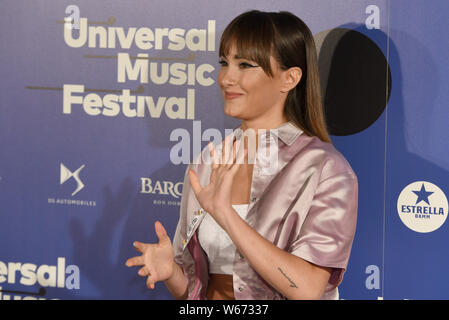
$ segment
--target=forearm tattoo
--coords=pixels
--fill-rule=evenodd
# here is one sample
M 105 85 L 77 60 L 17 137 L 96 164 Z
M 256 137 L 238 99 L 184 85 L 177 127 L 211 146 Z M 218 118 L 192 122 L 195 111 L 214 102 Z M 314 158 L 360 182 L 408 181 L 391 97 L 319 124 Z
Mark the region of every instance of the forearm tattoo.
M 298 288 L 296 284 L 286 275 L 280 267 L 278 267 L 278 269 L 282 274 L 290 283 L 290 287 L 294 288 Z

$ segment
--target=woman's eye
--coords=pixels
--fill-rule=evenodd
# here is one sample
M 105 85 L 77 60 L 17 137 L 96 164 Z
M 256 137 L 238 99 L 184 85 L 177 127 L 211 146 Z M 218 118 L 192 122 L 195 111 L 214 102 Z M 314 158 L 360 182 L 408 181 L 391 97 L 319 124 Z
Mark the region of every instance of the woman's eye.
M 256 65 L 254 65 L 247 62 L 241 62 L 238 64 L 239 68 L 243 69 L 250 68 L 259 67 Z M 228 62 L 224 60 L 219 60 L 219 64 L 223 67 L 224 66 L 228 66 Z
M 257 67 L 256 65 L 252 65 L 252 64 L 245 62 L 243 62 L 238 65 L 242 68 L 252 68 Z

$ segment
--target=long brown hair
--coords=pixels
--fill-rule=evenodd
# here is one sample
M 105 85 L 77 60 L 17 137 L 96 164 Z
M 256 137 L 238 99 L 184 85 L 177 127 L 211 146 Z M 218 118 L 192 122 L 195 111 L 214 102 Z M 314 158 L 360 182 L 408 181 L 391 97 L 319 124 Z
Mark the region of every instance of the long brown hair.
M 232 20 L 222 34 L 219 51 L 219 56 L 227 56 L 232 45 L 236 46 L 237 54 L 258 63 L 269 77 L 273 76 L 270 63 L 270 54 L 274 57 L 282 69 L 286 70 L 292 67 L 299 67 L 302 71 L 302 77 L 297 86 L 288 93 L 285 103 L 284 112 L 288 120 L 293 122 L 309 136 L 316 136 L 323 141 L 331 142 L 326 126 L 322 103 L 316 47 L 311 31 L 303 21 L 292 13 L 284 11 L 280 12 L 265 12 L 253 10 L 241 14 Z

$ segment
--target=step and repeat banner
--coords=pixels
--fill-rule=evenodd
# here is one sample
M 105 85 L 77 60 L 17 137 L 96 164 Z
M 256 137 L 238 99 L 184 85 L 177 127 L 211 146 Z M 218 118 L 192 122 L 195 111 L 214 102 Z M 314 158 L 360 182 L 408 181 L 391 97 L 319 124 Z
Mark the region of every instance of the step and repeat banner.
M 291 11 L 306 22 L 314 34 L 318 51 L 325 111 L 333 144 L 345 155 L 359 178 L 359 204 L 357 229 L 349 265 L 340 288 L 340 299 L 449 299 L 448 213 L 449 173 L 448 45 L 446 32 L 449 3 L 444 0 L 427 2 L 416 0 L 360 0 L 220 1 L 216 0 L 152 1 L 86 1 L 10 1 L 1 2 L 0 37 L 0 300 L 17 299 L 173 299 L 162 282 L 150 291 L 136 269 L 125 267 L 125 261 L 136 254 L 132 241 L 157 242 L 153 222 L 161 221 L 172 239 L 178 220 L 184 173 L 187 165 L 217 130 L 222 133 L 239 125 L 239 121 L 224 115 L 222 95 L 216 80 L 219 71 L 218 46 L 223 29 L 237 15 L 250 9 L 269 11 Z M 182 149 L 180 143 L 191 147 Z

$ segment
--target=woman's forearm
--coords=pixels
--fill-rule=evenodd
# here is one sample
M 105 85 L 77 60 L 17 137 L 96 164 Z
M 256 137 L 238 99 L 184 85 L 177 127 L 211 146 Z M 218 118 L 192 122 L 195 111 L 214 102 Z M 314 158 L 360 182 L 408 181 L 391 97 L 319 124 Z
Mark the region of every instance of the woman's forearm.
M 183 300 L 187 299 L 188 295 L 187 290 L 188 281 L 181 267 L 177 263 L 173 262 L 173 275 L 168 279 L 164 281 L 167 288 L 174 298 L 178 300 Z
M 289 299 L 319 299 L 323 295 L 325 288 L 330 276 L 331 269 L 316 266 L 302 259 L 279 248 L 263 237 L 252 228 L 239 216 L 235 210 L 231 209 L 233 212 L 226 213 L 223 227 L 226 231 L 234 243 L 237 249 L 246 259 L 255 271 L 276 290 Z

